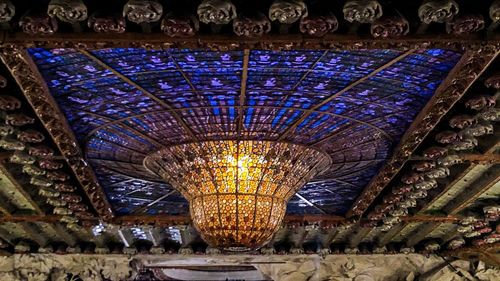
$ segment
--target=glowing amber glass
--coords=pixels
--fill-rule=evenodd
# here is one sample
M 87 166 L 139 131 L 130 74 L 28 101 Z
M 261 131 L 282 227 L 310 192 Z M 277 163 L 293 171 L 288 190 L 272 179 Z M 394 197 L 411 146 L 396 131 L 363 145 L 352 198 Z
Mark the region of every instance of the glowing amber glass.
M 226 141 L 210 141 L 184 144 L 165 148 L 146 157 L 144 161 L 145 167 L 162 178 L 180 192 L 190 202 L 190 211 L 194 226 L 198 229 L 202 237 L 209 245 L 222 248 L 241 247 L 254 249 L 266 244 L 278 228 L 285 214 L 287 201 L 306 183 L 313 177 L 328 168 L 330 161 L 329 156 L 317 150 L 296 144 L 267 141 Z

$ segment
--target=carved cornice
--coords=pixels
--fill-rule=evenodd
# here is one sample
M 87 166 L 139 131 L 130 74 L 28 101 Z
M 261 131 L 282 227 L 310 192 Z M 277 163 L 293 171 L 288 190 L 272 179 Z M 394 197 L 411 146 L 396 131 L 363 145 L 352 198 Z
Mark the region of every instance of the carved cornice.
M 4 63 L 11 72 L 24 94 L 26 98 L 60 150 L 100 217 L 104 219 L 110 219 L 113 215 L 110 206 L 102 189 L 99 185 L 91 168 L 84 160 L 82 154 L 69 126 L 66 122 L 64 117 L 55 103 L 36 68 L 24 49 L 20 48 L 5 48 L 0 51 L 0 57 Z M 51 177 L 56 180 L 62 179 L 63 175 L 51 172 Z
M 111 33 L 103 34 L 91 33 L 87 34 L 69 33 L 62 36 L 54 35 L 49 37 L 43 36 L 29 36 L 23 33 L 14 33 L 0 32 L 0 38 L 4 38 L 0 43 L 0 47 L 8 48 L 31 47 L 58 48 L 93 49 L 106 48 L 136 48 L 157 49 L 180 48 L 195 48 L 217 50 L 221 51 L 247 49 L 285 50 L 306 48 L 311 49 L 352 50 L 375 49 L 394 49 L 403 51 L 413 49 L 440 48 L 459 51 L 484 49 L 486 45 L 489 48 L 500 48 L 500 38 L 488 40 L 476 39 L 464 37 L 460 38 L 445 35 L 438 38 L 434 36 L 423 36 L 411 38 L 392 38 L 388 40 L 363 39 L 345 35 L 327 34 L 320 38 L 313 38 L 309 36 L 268 34 L 258 38 L 241 38 L 237 39 L 229 35 L 196 35 L 196 37 L 184 37 L 192 33 L 190 32 L 181 38 L 167 37 L 163 34 L 135 34 L 132 41 L 130 35 Z M 165 30 L 168 35 L 173 36 L 173 32 Z
M 7 257 L 0 257 L 0 279 L 5 280 L 17 281 L 24 280 L 58 280 L 78 280 L 109 281 L 128 280 L 158 280 L 154 275 L 165 276 L 162 271 L 174 268 L 189 270 L 194 266 L 199 265 L 202 272 L 202 266 L 240 266 L 244 264 L 254 264 L 256 269 L 275 280 L 324 280 L 333 278 L 339 280 L 365 280 L 367 276 L 376 280 L 385 280 L 393 278 L 400 280 L 410 280 L 416 276 L 426 276 L 431 280 L 451 280 L 457 277 L 457 272 L 467 272 L 468 276 L 482 280 L 494 280 L 499 273 L 499 269 L 481 264 L 476 267 L 473 262 L 463 260 L 451 262 L 451 266 L 444 262 L 441 257 L 433 255 L 425 258 L 421 255 L 409 253 L 389 256 L 381 255 L 369 257 L 359 255 L 337 256 L 329 256 L 318 260 L 317 256 L 298 255 L 268 256 L 233 255 L 229 257 L 205 258 L 193 255 L 185 256 L 167 256 L 162 255 L 146 256 L 136 256 L 132 258 L 126 255 L 115 255 L 106 257 L 86 254 L 79 254 L 60 256 L 53 254 L 18 254 Z M 182 265 L 172 266 L 174 264 L 188 264 L 192 267 Z
M 380 171 L 378 175 L 373 179 L 358 198 L 351 209 L 348 213 L 347 217 L 358 217 L 362 215 L 378 195 L 389 183 L 400 170 L 418 146 L 441 119 L 451 108 L 465 93 L 473 83 L 498 54 L 499 50 L 497 46 L 484 46 L 475 51 L 470 50 L 466 52 L 461 60 L 453 70 L 448 77 L 438 89 L 431 100 L 425 107 L 407 131 L 391 158 Z

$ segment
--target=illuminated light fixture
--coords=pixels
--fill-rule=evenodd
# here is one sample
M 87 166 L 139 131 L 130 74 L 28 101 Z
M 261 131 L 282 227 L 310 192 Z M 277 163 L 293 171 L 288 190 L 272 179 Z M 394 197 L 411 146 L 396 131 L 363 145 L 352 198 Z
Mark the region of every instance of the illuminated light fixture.
M 315 176 L 324 171 L 331 165 L 331 159 L 327 154 L 301 145 L 281 142 L 242 140 L 225 140 L 188 143 L 165 148 L 146 157 L 143 164 L 147 169 L 161 177 L 183 195 L 189 202 L 192 221 L 204 240 L 213 247 L 235 250 L 256 249 L 266 244 L 278 229 L 284 217 L 288 200 L 303 186 Z

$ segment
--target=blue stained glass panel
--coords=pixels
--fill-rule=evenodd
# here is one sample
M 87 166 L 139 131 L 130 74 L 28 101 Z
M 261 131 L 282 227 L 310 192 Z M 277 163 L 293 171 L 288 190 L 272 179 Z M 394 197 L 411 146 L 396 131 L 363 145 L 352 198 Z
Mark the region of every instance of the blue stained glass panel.
M 329 154 L 333 163 L 328 171 L 314 179 L 299 191 L 303 199 L 294 196 L 288 205 L 288 214 L 303 214 L 326 213 L 341 215 L 348 210 L 355 199 L 391 155 L 399 140 L 462 55 L 450 50 L 436 49 L 418 50 L 408 53 L 393 49 L 348 51 L 330 50 L 290 50 L 286 51 L 252 50 L 218 51 L 183 49 L 149 50 L 138 48 L 114 48 L 83 52 L 72 49 L 51 49 L 33 48 L 29 51 L 56 101 L 65 115 L 116 212 L 120 214 L 188 214 L 188 203 L 166 183 L 147 171 L 141 164 L 145 156 L 165 146 L 192 141 L 237 138 L 275 140 L 287 141 L 315 147 Z

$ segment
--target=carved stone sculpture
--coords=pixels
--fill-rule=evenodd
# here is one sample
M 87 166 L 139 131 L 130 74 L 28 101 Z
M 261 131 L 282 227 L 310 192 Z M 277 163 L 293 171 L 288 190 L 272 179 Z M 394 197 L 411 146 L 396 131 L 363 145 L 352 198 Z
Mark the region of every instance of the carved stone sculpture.
M 438 142 L 444 144 L 449 144 L 454 143 L 460 141 L 460 138 L 456 132 L 450 131 L 444 131 L 437 134 L 436 133 L 435 140 Z
M 344 18 L 349 22 L 369 23 L 373 23 L 375 20 L 380 18 L 383 14 L 382 6 L 378 1 L 374 0 L 351 0 L 347 1 L 343 8 Z
M 240 16 L 236 18 L 233 22 L 233 31 L 236 35 L 246 37 L 259 37 L 271 31 L 271 24 L 265 15 L 259 13 L 257 16 L 253 17 Z
M 277 21 L 283 24 L 291 24 L 308 15 L 308 10 L 306 5 L 303 1 L 299 0 L 275 0 L 269 9 L 269 19 L 272 21 Z
M 410 198 L 415 199 L 419 199 L 427 197 L 427 192 L 425 190 L 421 189 L 422 190 L 417 190 L 412 192 L 407 196 Z
M 458 151 L 474 149 L 473 148 L 478 145 L 478 140 L 475 138 L 470 136 L 466 136 L 468 137 L 464 138 L 459 141 L 453 143 L 448 146 L 449 148 L 450 149 Z
M 54 33 L 58 30 L 58 25 L 56 20 L 46 14 L 39 13 L 33 12 L 29 12 L 22 16 L 19 23 L 21 28 L 25 33 L 33 35 L 50 35 Z
M 77 203 L 81 202 L 82 198 L 80 196 L 72 194 L 62 194 L 60 198 L 65 201 L 69 203 Z
M 15 7 L 10 0 L 0 0 L 0 23 L 8 22 L 12 19 L 15 14 Z
M 42 169 L 36 166 L 32 165 L 24 165 L 22 169 L 22 172 L 27 174 L 31 176 L 40 176 L 45 174 L 45 170 Z
M 63 164 L 59 162 L 47 159 L 44 159 L 39 161 L 39 166 L 44 169 L 51 170 L 55 170 L 59 169 L 63 167 Z
M 439 159 L 438 160 L 438 164 L 447 167 L 449 167 L 453 165 L 459 164 L 464 162 L 464 161 L 460 156 L 455 154 L 452 154 Z
M 161 26 L 161 30 L 166 34 L 171 37 L 187 37 L 194 36 L 199 29 L 199 22 L 197 18 L 193 15 L 178 16 L 174 16 L 174 14 L 170 13 L 165 16 L 162 21 Z
M 412 191 L 413 190 L 413 186 L 411 185 L 406 185 L 402 186 L 396 186 L 396 187 L 392 189 L 392 193 L 395 194 L 403 195 L 407 193 Z
M 401 182 L 405 183 L 406 184 L 414 184 L 420 182 L 424 180 L 424 175 L 419 173 L 407 173 L 401 177 Z
M 426 175 L 427 177 L 432 179 L 441 178 L 445 178 L 445 177 L 449 176 L 450 172 L 448 168 L 444 167 L 438 167 L 436 168 L 431 170 L 426 173 Z
M 477 122 L 473 116 L 462 114 L 464 115 L 458 115 L 451 118 L 449 122 L 450 127 L 454 128 L 463 129 L 476 123 Z
M 7 125 L 18 126 L 16 127 L 24 126 L 29 124 L 33 124 L 35 121 L 35 119 L 31 117 L 25 115 L 21 113 L 13 113 L 11 114 L 7 114 L 5 117 L 5 122 Z
M 408 215 L 408 209 L 406 208 L 398 208 L 396 209 L 395 209 L 389 212 L 390 215 L 393 216 L 404 216 Z
M 43 157 L 52 156 L 54 153 L 54 151 L 50 148 L 46 146 L 40 145 L 36 146 L 30 146 L 28 150 L 28 154 L 32 156 L 39 157 Z
M 7 125 L 3 125 L 5 126 L 0 126 L 0 136 L 5 136 L 3 137 L 8 136 L 14 134 L 15 130 L 14 127 Z
M 431 147 L 427 149 L 423 152 L 423 154 L 424 156 L 429 158 L 432 159 L 437 159 L 446 156 L 448 152 L 448 149 L 444 147 Z
M 41 133 L 37 131 L 33 130 L 29 129 L 31 130 L 27 130 L 18 132 L 17 137 L 18 140 L 23 142 L 30 143 L 38 143 L 42 142 L 45 138 L 45 136 Z
M 431 161 L 421 161 L 414 164 L 412 165 L 412 169 L 417 172 L 426 172 L 432 169 L 436 166 L 435 162 Z
M 48 6 L 48 12 L 47 10 L 48 15 L 52 17 L 56 17 L 60 20 L 64 22 L 74 23 L 86 20 L 88 16 L 88 12 L 86 7 L 82 0 L 51 0 Z
M 60 183 L 58 183 L 54 185 L 54 189 L 63 192 L 72 192 L 76 190 L 76 187 L 73 186 L 68 184 Z
M 61 171 L 50 171 L 49 173 L 48 171 L 46 175 L 49 180 L 58 181 L 65 181 L 69 179 L 69 175 Z
M 459 35 L 468 34 L 474 33 L 481 30 L 485 28 L 485 23 L 484 19 L 482 15 L 465 15 L 457 17 L 450 21 L 446 25 L 446 29 L 447 33 Z
M 26 146 L 23 142 L 7 138 L 3 137 L 5 138 L 0 139 L 0 147 L 6 150 L 15 150 L 19 151 L 24 150 Z
M 35 176 L 31 178 L 30 183 L 30 184 L 43 187 L 49 187 L 53 185 L 53 183 L 52 181 L 47 179 L 47 178 L 36 176 Z M 65 201 L 64 203 L 66 203 Z
M 161 4 L 156 0 L 129 0 L 125 5 L 123 11 L 123 16 L 127 18 L 130 21 L 139 24 L 143 23 L 147 23 L 159 21 L 163 13 L 163 8 Z
M 451 250 L 455 250 L 465 245 L 465 240 L 463 238 L 459 237 L 452 240 L 448 243 L 447 248 Z
M 339 25 L 337 18 L 333 14 L 329 14 L 324 16 L 312 16 L 302 17 L 300 21 L 300 29 L 301 33 L 316 37 L 320 37 L 326 35 L 327 33 L 331 33 L 337 30 Z
M 101 15 L 98 13 L 94 13 L 88 20 L 88 26 L 96 32 L 101 33 L 121 33 L 125 32 L 126 25 L 125 20 L 122 16 Z
M 9 162 L 17 164 L 28 165 L 35 163 L 36 159 L 34 157 L 30 156 L 24 152 L 22 151 L 17 151 L 9 157 Z
M 9 111 L 15 110 L 20 108 L 21 106 L 21 102 L 16 98 L 12 96 L 6 95 L 0 95 L 0 110 Z
M 463 138 L 467 136 L 471 136 L 475 137 L 493 134 L 494 133 L 494 129 L 492 124 L 486 121 L 484 121 L 474 125 L 466 128 L 461 131 L 460 131 L 459 135 L 463 136 L 461 137 Z
M 415 184 L 415 189 L 420 190 L 429 190 L 437 187 L 438 185 L 436 180 L 432 178 L 431 178 Z M 439 174 L 439 176 L 442 176 L 442 174 Z
M 385 38 L 400 37 L 409 34 L 409 24 L 405 17 L 399 16 L 390 16 L 388 17 L 383 17 L 378 19 L 373 22 L 370 29 L 371 33 L 374 38 Z
M 237 15 L 236 11 L 236 7 L 232 4 L 230 0 L 203 0 L 201 4 L 198 7 L 197 12 L 200 21 L 206 24 L 212 23 L 217 24 L 228 24 L 231 20 L 235 19 Z
M 478 114 L 478 117 L 484 120 L 489 121 L 500 121 L 500 109 L 496 108 L 490 108 L 488 109 L 487 109 Z
M 418 11 L 418 15 L 423 23 L 428 24 L 434 22 L 439 23 L 443 23 L 449 21 L 457 14 L 458 14 L 459 8 L 458 4 L 453 0 L 433 0 L 429 1 L 425 1 L 419 8 Z
M 490 96 L 480 95 L 482 96 L 477 96 L 468 100 L 465 104 L 466 107 L 470 109 L 478 111 L 479 110 L 481 110 L 485 108 L 493 107 L 496 105 L 496 101 L 494 97 Z M 488 81 L 486 82 L 490 81 L 492 80 L 486 80 Z M 499 82 L 499 86 L 500 88 L 500 84 Z M 487 85 L 491 85 L 493 84 L 489 84 Z
M 51 189 L 45 188 L 40 188 L 38 193 L 42 196 L 52 198 L 56 198 L 60 196 L 60 193 Z
M 489 11 L 489 15 L 492 21 L 495 22 L 499 22 L 500 20 L 500 0 L 495 0 L 491 5 Z
M 411 208 L 416 207 L 417 204 L 415 199 L 413 198 L 408 198 L 403 201 L 397 203 L 397 205 L 401 208 Z

